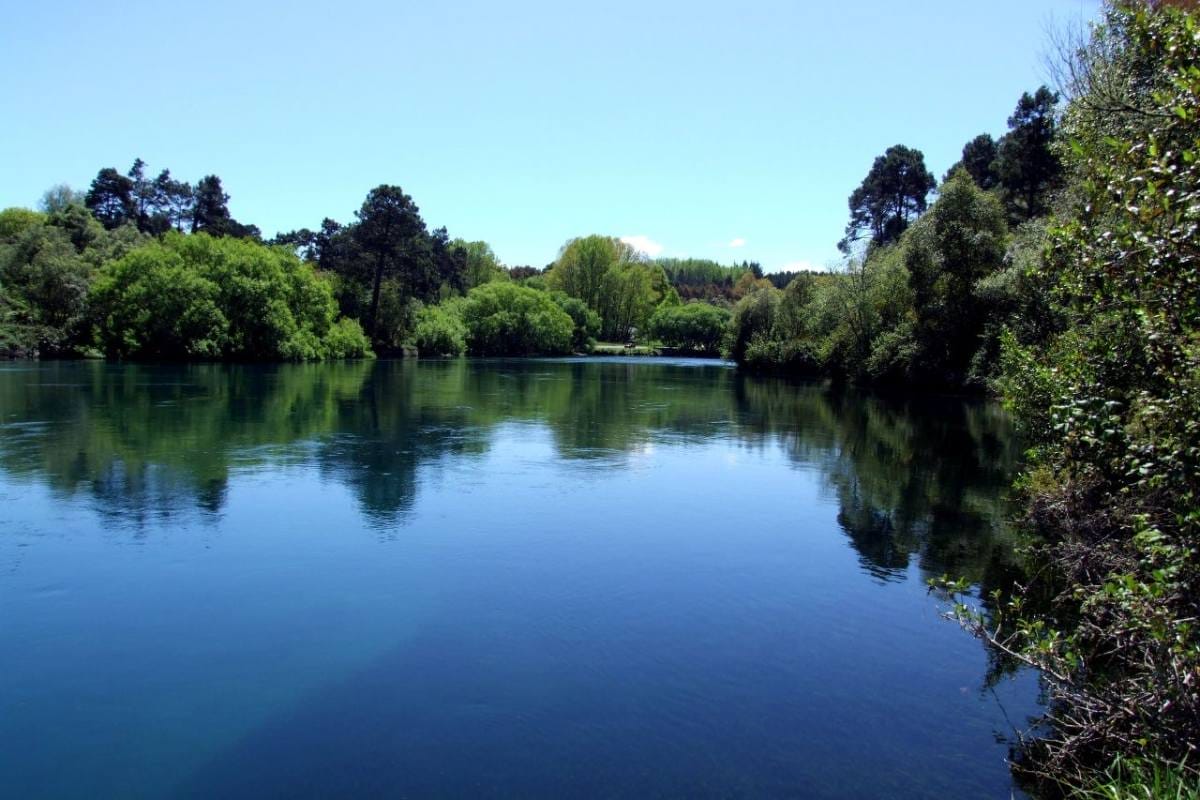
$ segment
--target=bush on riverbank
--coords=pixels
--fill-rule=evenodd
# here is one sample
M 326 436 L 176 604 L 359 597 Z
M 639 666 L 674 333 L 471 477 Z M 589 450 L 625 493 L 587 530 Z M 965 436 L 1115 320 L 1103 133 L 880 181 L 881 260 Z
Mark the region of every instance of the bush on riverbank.
M 86 349 L 91 345 L 88 292 L 100 267 L 145 242 L 147 238 L 131 227 L 110 231 L 103 228 L 84 207 L 72 204 L 49 213 L 42 213 L 16 208 L 0 211 L 0 350 L 15 356 L 66 355 Z
M 463 298 L 456 298 L 437 306 L 421 310 L 416 331 L 416 343 L 421 354 L 438 356 L 470 354 L 485 356 L 516 355 L 558 355 L 572 352 L 572 345 L 581 335 L 574 320 L 548 292 L 505 282 L 493 282 L 474 288 Z M 590 318 L 584 313 L 585 325 Z
M 291 253 L 243 239 L 214 238 L 202 233 L 186 236 L 171 232 L 158 241 L 140 247 L 103 266 L 88 296 L 100 348 L 112 357 L 147 359 L 319 360 L 325 358 L 361 357 L 370 353 L 368 341 L 355 321 L 335 321 L 337 308 L 329 285 Z
M 987 617 L 957 605 L 959 617 L 1000 652 L 1040 669 L 1049 691 L 1049 734 L 1030 743 L 1020 767 L 1052 791 L 1079 790 L 1083 796 L 1161 796 L 1121 792 L 1130 784 L 1171 781 L 1179 788 L 1200 786 L 1200 486 L 1200 238 L 1200 28 L 1195 17 L 1172 7 L 1111 7 L 1088 48 L 1074 57 L 1081 82 L 1065 121 L 1071 143 L 1072 192 L 1062 222 L 1053 230 L 1047 255 L 1036 267 L 1066 326 L 1031 342 L 1009 332 L 1004 339 L 1002 388 L 1032 448 L 1022 486 L 1032 544 L 1030 577 L 1008 597 L 997 596 Z M 1137 774 L 1104 775 L 1106 764 L 1137 764 Z
M 941 389 L 985 388 L 995 369 L 995 359 L 985 354 L 998 348 L 998 333 L 1009 308 L 996 295 L 1010 289 L 1008 284 L 982 286 L 982 282 L 1003 269 L 1008 235 L 1003 208 L 996 196 L 980 189 L 966 171 L 957 169 L 941 186 L 939 199 L 892 244 L 871 249 L 864 259 L 850 262 L 845 273 L 797 276 L 782 292 L 769 286 L 754 289 L 736 304 L 729 325 L 726 354 L 750 369 L 798 374 L 826 373 L 860 383 Z
M 659 339 L 665 346 L 699 354 L 714 355 L 719 353 L 731 313 L 727 310 L 700 301 L 683 305 L 661 306 L 651 318 L 648 325 L 650 337 Z
M 417 315 L 417 321 L 414 331 L 414 340 L 420 354 L 424 356 L 444 357 L 462 356 L 466 351 L 467 329 L 458 312 L 447 307 L 437 306 L 422 308 Z

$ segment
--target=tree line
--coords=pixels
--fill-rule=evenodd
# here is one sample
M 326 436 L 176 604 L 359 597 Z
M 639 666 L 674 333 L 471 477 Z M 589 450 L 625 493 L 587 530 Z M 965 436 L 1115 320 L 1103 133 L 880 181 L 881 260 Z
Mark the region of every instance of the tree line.
M 765 284 L 741 298 L 733 310 L 725 353 L 749 369 L 832 376 L 858 383 L 940 389 L 987 391 L 998 374 L 1001 330 L 1035 336 L 1055 323 L 1042 294 L 1033 291 L 1025 269 L 1041 250 L 1047 226 L 1045 211 L 1063 185 L 1064 166 L 1058 147 L 1058 94 L 1044 87 L 1022 96 L 1008 121 L 1009 131 L 998 143 L 985 133 L 964 145 L 962 160 L 951 168 L 939 186 L 919 149 L 897 144 L 875 160 L 861 184 L 849 196 L 850 219 L 839 247 L 847 256 L 845 269 L 836 273 L 798 273 L 782 288 Z
M 707 260 L 650 260 L 615 237 L 593 235 L 570 240 L 547 268 L 506 267 L 486 242 L 451 239 L 446 227 L 430 228 L 413 199 L 396 185 L 374 187 L 347 224 L 326 217 L 318 228 L 284 232 L 265 242 L 258 227 L 234 219 L 220 177 L 209 174 L 194 184 L 175 179 L 167 168 L 153 178 L 139 158 L 126 173 L 103 167 L 83 194 L 61 185 L 46 192 L 39 211 L 15 208 L 0 211 L 0 349 L 10 354 L 75 355 L 97 352 L 118 358 L 285 360 L 401 353 L 416 348 L 424 355 L 491 354 L 555 354 L 588 351 L 597 339 L 625 341 L 655 337 L 668 346 L 717 355 L 731 304 L 764 281 L 758 264 L 723 266 Z M 245 328 L 255 320 L 273 320 L 271 336 Z M 704 311 L 676 311 L 689 299 L 707 304 Z M 330 331 L 337 341 L 322 341 Z

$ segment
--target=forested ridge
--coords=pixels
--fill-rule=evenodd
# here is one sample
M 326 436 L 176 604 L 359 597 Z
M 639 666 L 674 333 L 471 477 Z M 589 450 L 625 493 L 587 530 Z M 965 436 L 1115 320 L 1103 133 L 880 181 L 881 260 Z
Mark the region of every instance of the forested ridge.
M 1016 99 L 1003 136 L 980 135 L 963 144 L 961 160 L 938 180 L 916 147 L 899 143 L 878 156 L 849 197 L 841 269 L 765 276 L 759 264 L 649 258 L 615 236 L 587 235 L 566 242 L 548 266 L 505 266 L 486 242 L 464 240 L 427 224 L 414 200 L 397 185 L 373 188 L 353 215 L 264 240 L 258 227 L 232 218 L 221 179 L 211 174 L 192 184 L 136 161 L 127 172 L 103 168 L 85 193 L 55 186 L 35 210 L 0 211 L 0 350 L 15 355 L 99 355 L 132 360 L 312 360 L 416 352 L 435 357 L 588 353 L 599 340 L 731 358 L 742 369 L 910 391 L 990 393 L 1005 400 L 1028 448 L 1018 490 L 1026 540 L 1024 577 L 975 603 L 972 585 L 951 574 L 933 582 L 961 623 L 988 643 L 997 675 L 1020 664 L 1036 667 L 1045 679 L 1047 720 L 1013 748 L 1017 769 L 1040 794 L 1091 797 L 1200 797 L 1200 551 L 1200 26 L 1196 2 L 1112 1 L 1089 31 L 1058 43 L 1055 88 L 1037 87 Z

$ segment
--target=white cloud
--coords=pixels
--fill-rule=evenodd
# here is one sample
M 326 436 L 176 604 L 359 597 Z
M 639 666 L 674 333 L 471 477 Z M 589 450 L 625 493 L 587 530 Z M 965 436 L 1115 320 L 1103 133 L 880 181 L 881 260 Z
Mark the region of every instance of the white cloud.
M 733 248 L 739 248 L 745 246 L 746 242 L 745 238 L 738 237 L 729 242 L 728 247 Z
M 620 241 L 653 258 L 657 257 L 662 253 L 664 246 L 644 235 L 620 236 Z

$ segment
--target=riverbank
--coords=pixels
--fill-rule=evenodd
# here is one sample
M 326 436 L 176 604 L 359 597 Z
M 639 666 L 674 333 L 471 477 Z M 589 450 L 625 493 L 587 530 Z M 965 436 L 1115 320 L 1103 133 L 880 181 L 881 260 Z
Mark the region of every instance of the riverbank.
M 719 358 L 721 354 L 649 344 L 624 344 L 616 342 L 598 342 L 587 355 L 606 356 L 634 356 L 638 357 L 657 356 L 681 358 L 700 358 L 704 359 Z

